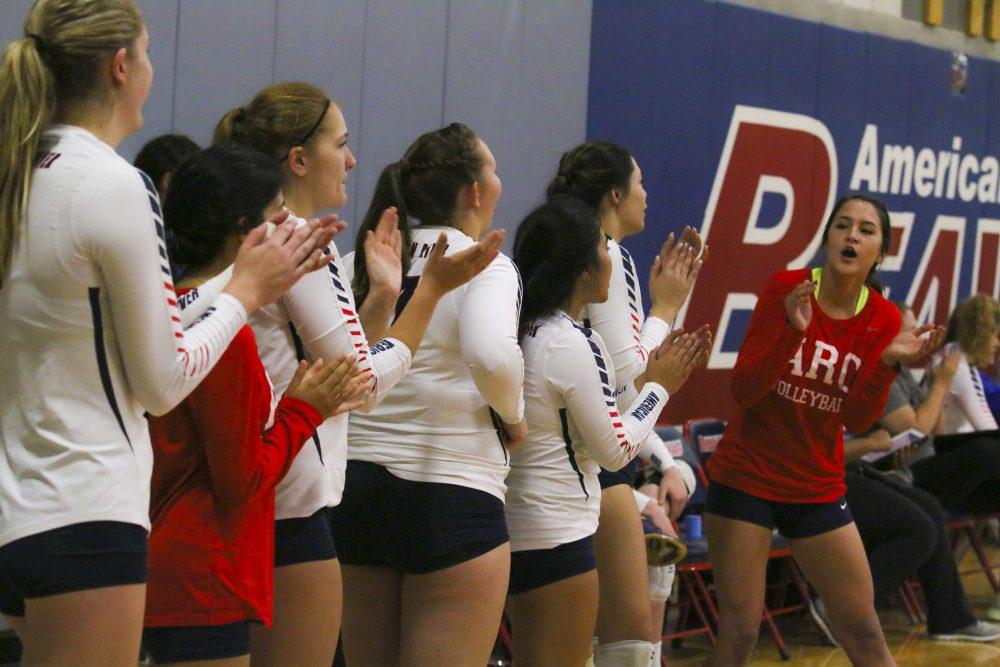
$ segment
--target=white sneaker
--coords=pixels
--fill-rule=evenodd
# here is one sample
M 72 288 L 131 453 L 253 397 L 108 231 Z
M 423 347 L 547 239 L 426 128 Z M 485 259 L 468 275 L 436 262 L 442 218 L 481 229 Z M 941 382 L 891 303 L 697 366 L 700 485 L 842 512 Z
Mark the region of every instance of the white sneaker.
M 1000 639 L 1000 626 L 984 621 L 979 620 L 968 626 L 951 632 L 929 635 L 931 639 L 941 641 L 991 642 Z
M 995 595 L 993 602 L 986 612 L 987 617 L 995 621 L 1000 621 L 1000 593 Z

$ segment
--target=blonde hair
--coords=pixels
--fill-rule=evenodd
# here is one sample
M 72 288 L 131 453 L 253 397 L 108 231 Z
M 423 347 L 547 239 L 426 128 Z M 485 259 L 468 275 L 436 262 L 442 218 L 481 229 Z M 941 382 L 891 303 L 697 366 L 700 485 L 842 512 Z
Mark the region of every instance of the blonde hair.
M 234 144 L 252 148 L 279 159 L 286 155 L 291 148 L 306 143 L 313 137 L 328 107 L 337 107 L 321 89 L 312 84 L 301 82 L 288 82 L 271 85 L 263 89 L 246 105 L 230 110 L 219 121 L 213 134 L 213 143 Z
M 58 107 L 74 101 L 90 99 L 103 93 L 100 83 L 98 66 L 102 59 L 121 48 L 131 49 L 143 29 L 142 16 L 132 0 L 37 0 L 29 11 L 24 26 L 24 37 L 10 43 L 0 62 L 0 138 L 0 287 L 28 203 L 32 172 L 42 133 L 51 122 Z
M 962 302 L 958 305 L 949 320 L 946 340 L 957 341 L 963 352 L 967 355 L 970 365 L 977 367 L 986 367 L 993 361 L 990 357 L 990 343 L 1000 330 L 1000 303 L 992 296 L 985 294 L 978 294 Z

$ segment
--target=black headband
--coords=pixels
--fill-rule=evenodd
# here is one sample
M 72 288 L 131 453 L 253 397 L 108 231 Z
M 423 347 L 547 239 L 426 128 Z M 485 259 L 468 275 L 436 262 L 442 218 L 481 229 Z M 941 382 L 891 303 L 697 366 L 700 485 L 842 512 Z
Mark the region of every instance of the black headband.
M 303 145 L 308 141 L 318 128 L 322 122 L 331 104 L 331 99 L 326 99 L 322 112 L 314 123 L 306 133 L 296 142 L 292 146 L 284 155 L 279 162 L 283 163 L 288 157 L 292 148 Z

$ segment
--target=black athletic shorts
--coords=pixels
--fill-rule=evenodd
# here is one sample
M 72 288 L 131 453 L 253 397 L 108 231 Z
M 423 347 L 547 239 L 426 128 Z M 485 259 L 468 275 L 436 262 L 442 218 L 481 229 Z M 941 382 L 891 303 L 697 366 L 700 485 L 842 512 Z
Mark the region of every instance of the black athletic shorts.
M 511 554 L 510 580 L 508 594 L 513 595 L 530 591 L 596 569 L 596 562 L 592 535 L 548 549 L 518 551 Z
M 704 512 L 759 525 L 769 530 L 777 528 L 780 534 L 789 539 L 798 539 L 816 536 L 854 522 L 845 497 L 832 502 L 820 503 L 792 503 L 767 500 L 711 480 L 708 491 L 708 497 Z
M 627 485 L 631 486 L 633 479 L 641 467 L 637 458 L 635 458 L 618 471 L 609 471 L 601 467 L 598 474 L 598 479 L 602 489 L 621 484 Z
M 341 563 L 348 565 L 386 566 L 410 574 L 426 573 L 446 568 L 478 557 L 509 541 L 503 502 L 492 494 L 460 485 L 410 481 L 395 476 L 382 466 L 370 462 L 348 461 L 343 499 L 332 511 L 333 532 Z
M 142 642 L 144 647 L 156 664 L 222 659 L 242 656 L 250 654 L 250 638 L 249 621 L 244 620 L 232 623 L 219 625 L 147 627 L 143 630 Z
M 300 563 L 329 560 L 337 558 L 337 553 L 333 539 L 330 515 L 330 508 L 324 507 L 307 517 L 276 520 L 275 525 L 275 567 L 281 567 Z
M 0 547 L 0 612 L 12 616 L 24 616 L 26 599 L 107 587 L 145 583 L 147 579 L 147 530 L 136 524 L 111 521 L 95 521 L 75 524 L 24 537 Z

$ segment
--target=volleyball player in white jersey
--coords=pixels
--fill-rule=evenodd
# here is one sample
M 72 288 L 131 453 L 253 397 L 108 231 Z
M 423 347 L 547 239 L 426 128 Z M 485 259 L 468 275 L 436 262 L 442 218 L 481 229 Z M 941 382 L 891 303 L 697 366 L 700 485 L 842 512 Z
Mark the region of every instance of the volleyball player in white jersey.
M 151 448 L 144 412 L 163 414 L 186 396 L 211 369 L 252 310 L 277 297 L 306 270 L 326 264 L 316 247 L 333 236 L 323 225 L 283 226 L 263 245 L 264 227 L 253 230 L 242 247 L 233 277 L 207 317 L 186 332 L 180 328 L 155 186 L 115 152 L 115 145 L 142 125 L 141 108 L 151 85 L 152 69 L 146 53 L 149 37 L 132 0 L 38 0 L 28 13 L 24 37 L 10 44 L 0 65 L 0 307 L 0 375 L 4 383 L 0 406 L 0 609 L 24 642 L 23 664 L 136 664 L 145 591 Z
M 643 230 L 647 196 L 641 182 L 641 172 L 628 150 L 607 142 L 586 142 L 562 155 L 557 174 L 548 187 L 548 196 L 566 195 L 579 199 L 597 211 L 613 265 L 608 301 L 588 305 L 581 314 L 581 320 L 601 335 L 610 351 L 620 389 L 616 397 L 619 407 L 624 410 L 635 395 L 634 379 L 642 373 L 651 350 L 660 344 L 670 331 L 670 325 L 689 294 L 702 263 L 694 254 L 701 244 L 694 230 L 686 230 L 677 246 L 668 238 L 650 275 L 649 288 L 652 304 L 648 319 L 644 315 L 635 263 L 628 251 L 619 244 L 623 238 Z M 627 472 L 601 472 L 601 522 L 595 538 L 601 590 L 597 632 L 601 647 L 596 657 L 597 663 L 613 664 L 617 652 L 627 653 L 636 642 L 653 640 L 653 651 L 659 651 L 658 633 L 651 633 L 652 621 L 649 603 L 649 586 L 641 521 Z M 675 520 L 686 503 L 693 471 L 679 469 L 655 431 L 644 441 L 641 456 L 657 463 L 661 470 L 660 499 Z M 658 576 L 655 594 L 672 585 L 672 578 Z
M 334 531 L 344 572 L 344 646 L 348 663 L 354 666 L 401 664 L 485 664 L 495 639 L 506 592 L 509 551 L 503 504 L 508 455 L 496 428 L 523 439 L 522 361 L 516 335 L 520 288 L 516 271 L 509 259 L 500 254 L 483 273 L 442 299 L 408 374 L 371 413 L 354 412 L 350 418 L 348 462 L 343 502 L 334 510 Z M 446 243 L 448 255 L 469 247 L 490 227 L 501 185 L 490 149 L 466 127 L 457 123 L 419 137 L 400 160 L 384 169 L 360 234 L 374 227 L 380 211 L 396 205 L 404 238 L 403 302 L 427 278 L 427 258 L 435 244 Z M 361 244 L 355 258 L 354 290 L 359 300 L 365 300 L 371 285 L 365 267 L 365 249 Z
M 630 403 L 621 412 L 613 397 L 617 385 L 610 355 L 598 333 L 575 323 L 585 305 L 606 301 L 612 266 L 595 209 L 572 197 L 556 197 L 529 214 L 518 228 L 513 257 L 525 283 L 520 330 L 525 359 L 525 398 L 528 433 L 525 442 L 512 452 L 506 511 L 511 537 L 512 558 L 509 608 L 519 664 L 580 666 L 589 660 L 597 615 L 598 583 L 593 545 L 601 504 L 600 467 L 615 471 L 628 464 L 652 429 L 664 404 L 683 384 L 691 370 L 708 355 L 703 338 L 684 335 L 654 352 Z M 645 659 L 647 665 L 653 650 L 645 643 Z
M 275 610 L 273 627 L 254 626 L 252 655 L 258 664 L 330 665 L 340 630 L 341 602 L 340 570 L 327 510 L 339 503 L 343 490 L 347 448 L 347 415 L 325 421 L 314 436 L 314 446 L 301 449 L 289 473 L 277 488 L 275 539 Z M 333 258 L 328 273 L 306 277 L 277 302 L 249 316 L 260 354 L 279 395 L 287 387 L 301 357 L 329 359 L 357 354 L 361 366 L 372 371 L 375 386 L 365 397 L 368 408 L 377 403 L 407 371 L 439 298 L 486 266 L 496 253 L 500 236 L 494 233 L 459 256 L 434 259 L 421 286 L 386 336 L 369 347 L 339 251 L 332 242 L 327 251 Z M 214 142 L 249 146 L 274 157 L 282 166 L 285 176 L 283 190 L 287 207 L 295 214 L 310 217 L 320 210 L 340 207 L 347 203 L 346 180 L 356 161 L 349 148 L 347 127 L 341 110 L 322 90 L 308 83 L 280 83 L 261 90 L 246 106 L 231 110 L 217 124 Z M 400 290 L 400 240 L 394 208 L 381 214 L 380 225 L 363 239 L 376 288 L 364 307 L 370 321 L 387 321 Z M 200 298 L 222 285 L 223 277 L 200 286 Z M 201 310 L 191 298 L 185 308 L 185 319 L 198 316 Z

